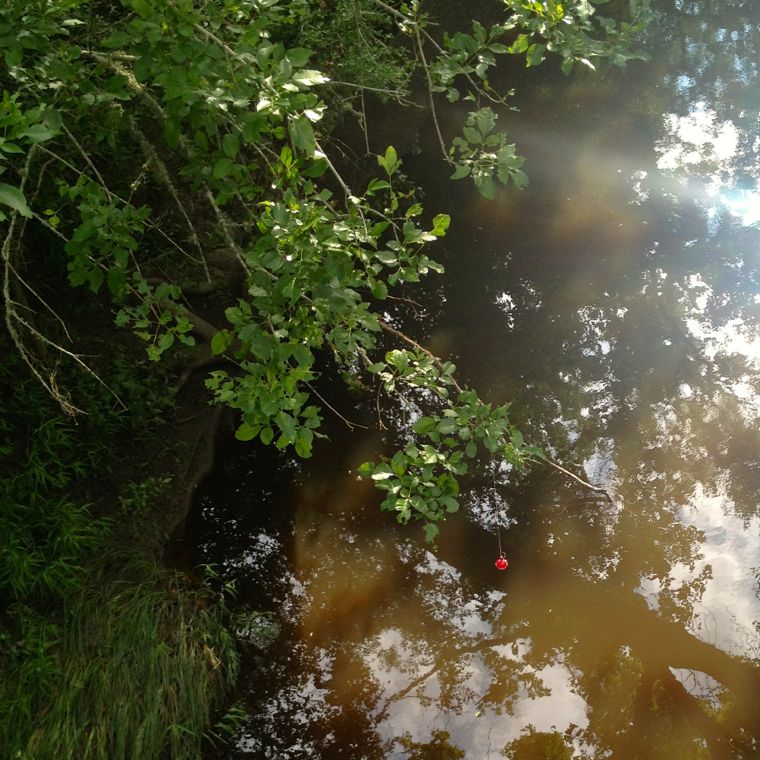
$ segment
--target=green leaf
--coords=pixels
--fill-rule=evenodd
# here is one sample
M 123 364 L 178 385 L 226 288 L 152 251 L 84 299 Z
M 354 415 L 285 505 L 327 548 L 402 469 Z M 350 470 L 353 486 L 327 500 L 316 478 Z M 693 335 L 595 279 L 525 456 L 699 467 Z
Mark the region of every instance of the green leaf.
M 164 123 L 164 135 L 168 145 L 173 148 L 177 146 L 180 136 L 180 125 L 178 119 L 170 117 Z
M 22 154 L 25 152 L 19 146 L 14 143 L 4 141 L 0 137 L 0 150 L 6 153 L 13 154 Z
M 30 142 L 34 144 L 40 143 L 50 139 L 56 135 L 56 131 L 42 124 L 33 124 L 21 133 L 20 137 L 26 138 Z
M 175 335 L 171 332 L 165 332 L 160 338 L 158 342 L 158 347 L 161 352 L 168 350 L 173 344 L 175 339 Z
M 302 458 L 310 458 L 312 455 L 312 445 L 311 441 L 306 440 L 300 437 L 299 437 L 295 444 L 295 450 L 298 456 Z
M 294 82 L 307 86 L 311 86 L 328 82 L 329 78 L 319 71 L 307 69 L 301 69 L 293 74 L 292 78 Z
M 392 146 L 388 146 L 384 157 L 378 156 L 378 162 L 386 171 L 391 176 L 399 165 L 396 149 Z
M 514 43 L 509 47 L 509 52 L 513 54 L 518 54 L 523 52 L 527 50 L 529 46 L 529 38 L 524 34 L 520 34 L 516 39 Z
M 101 43 L 104 47 L 112 49 L 123 47 L 129 44 L 133 40 L 130 34 L 123 30 L 117 30 L 110 35 Z
M 229 133 L 224 135 L 222 142 L 223 150 L 226 156 L 232 159 L 236 158 L 239 151 L 239 140 L 236 134 Z
M 389 251 L 379 251 L 375 253 L 375 257 L 382 263 L 388 266 L 392 266 L 398 264 L 398 258 L 396 254 Z
M 294 67 L 303 67 L 314 52 L 312 50 L 305 48 L 292 48 L 287 51 L 286 55 Z
M 521 188 L 527 186 L 529 182 L 529 178 L 523 171 L 518 169 L 511 172 L 511 177 L 513 182 L 516 187 Z
M 211 350 L 213 355 L 222 355 L 229 347 L 233 341 L 233 334 L 227 330 L 220 330 L 211 338 Z
M 408 458 L 402 451 L 396 452 L 391 460 L 391 466 L 394 473 L 398 476 L 403 475 L 406 471 L 408 463 Z
M 290 136 L 295 147 L 305 152 L 310 156 L 313 156 L 316 148 L 316 139 L 312 125 L 308 118 L 304 116 L 299 116 L 298 118 L 290 122 L 289 127 Z
M 367 193 L 372 194 L 377 191 L 383 189 L 387 189 L 391 187 L 390 183 L 388 181 L 375 178 L 376 179 L 371 180 L 367 188 Z
M 258 433 L 258 429 L 252 427 L 246 423 L 242 423 L 238 428 L 235 433 L 236 439 L 243 441 L 249 441 L 256 437 Z
M 533 44 L 528 49 L 526 56 L 526 65 L 530 67 L 538 65 L 544 60 L 544 56 L 545 46 L 538 44 Z
M 371 462 L 363 462 L 357 469 L 357 471 L 360 476 L 365 478 L 369 477 L 372 473 L 374 469 L 374 464 Z
M 213 178 L 217 180 L 226 177 L 232 170 L 235 164 L 231 159 L 227 157 L 219 158 L 214 165 L 212 173 Z
M 428 523 L 424 525 L 425 541 L 429 544 L 433 544 L 435 540 L 439 534 L 439 529 L 437 525 L 433 523 Z
M 476 145 L 481 144 L 483 136 L 479 131 L 474 128 L 470 126 L 464 126 L 462 130 L 463 134 L 469 144 Z
M 455 432 L 458 426 L 457 420 L 453 419 L 446 419 L 441 421 L 437 425 L 437 429 L 439 433 L 446 435 Z
M 405 218 L 409 219 L 422 213 L 423 209 L 422 205 L 419 203 L 414 203 L 406 210 L 405 214 Z
M 280 154 L 280 163 L 285 167 L 289 169 L 293 165 L 294 159 L 294 155 L 291 149 L 286 145 L 281 148 Z
M 9 206 L 24 217 L 29 218 L 33 216 L 31 209 L 28 206 L 24 195 L 19 188 L 4 183 L 0 183 L 0 204 Z
M 268 121 L 266 115 L 261 113 L 249 112 L 241 120 L 243 127 L 243 139 L 245 143 L 257 142 L 260 138 L 261 132 L 267 127 Z
M 476 176 L 474 180 L 476 187 L 481 194 L 488 199 L 494 199 L 496 192 L 496 186 L 493 178 L 489 175 L 485 175 L 481 174 Z
M 467 456 L 471 458 L 475 457 L 477 450 L 477 446 L 475 442 L 469 441 L 465 449 Z
M 437 214 L 433 220 L 433 233 L 436 237 L 440 237 L 444 236 L 450 225 L 450 216 L 447 214 Z
M 422 416 L 413 426 L 413 432 L 420 434 L 425 434 L 433 430 L 437 426 L 437 422 L 434 418 Z
M 323 175 L 327 169 L 328 165 L 326 159 L 317 159 L 312 165 L 312 166 L 302 172 L 303 175 L 310 178 L 317 178 Z
M 154 12 L 150 4 L 147 0 L 131 0 L 131 5 L 137 14 L 144 18 L 148 18 Z
M 126 276 L 124 270 L 118 267 L 114 267 L 108 270 L 106 279 L 109 290 L 115 297 L 119 298 L 124 295 L 126 284 Z
M 457 164 L 454 173 L 449 178 L 455 180 L 464 178 L 470 174 L 470 166 L 466 164 Z

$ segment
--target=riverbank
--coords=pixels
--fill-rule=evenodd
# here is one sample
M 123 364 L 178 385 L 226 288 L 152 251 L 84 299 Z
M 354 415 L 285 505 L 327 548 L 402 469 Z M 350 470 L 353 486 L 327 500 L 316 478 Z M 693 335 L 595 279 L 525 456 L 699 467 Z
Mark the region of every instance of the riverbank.
M 81 314 L 69 327 L 90 356 L 94 356 L 100 377 L 127 406 L 124 410 L 101 384 L 79 378 L 76 399 L 88 413 L 76 419 L 64 417 L 32 380 L 20 382 L 14 372 L 3 373 L 0 382 L 11 404 L 1 432 L 6 489 L 2 497 L 2 555 L 0 575 L 5 593 L 0 616 L 0 751 L 2 757 L 53 758 L 201 757 L 204 745 L 225 740 L 224 697 L 235 681 L 239 663 L 235 643 L 228 629 L 226 597 L 208 587 L 201 576 L 172 569 L 163 562 L 166 539 L 185 516 L 195 486 L 211 468 L 220 410 L 209 405 L 201 377 L 190 377 L 176 394 L 172 392 L 182 374 L 181 356 L 174 369 L 144 362 L 137 345 L 108 325 L 88 332 L 88 314 Z

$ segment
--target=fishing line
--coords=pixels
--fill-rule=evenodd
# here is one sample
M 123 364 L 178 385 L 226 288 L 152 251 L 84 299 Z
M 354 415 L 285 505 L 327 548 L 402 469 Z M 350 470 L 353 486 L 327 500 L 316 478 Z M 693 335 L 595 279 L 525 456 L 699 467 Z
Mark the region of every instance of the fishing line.
M 492 488 L 493 512 L 495 519 L 499 554 L 494 564 L 497 569 L 501 571 L 506 570 L 509 564 L 502 547 L 501 532 L 501 521 L 499 511 L 499 499 L 496 487 L 496 481 L 495 477 L 496 467 L 496 460 L 493 460 L 492 467 Z

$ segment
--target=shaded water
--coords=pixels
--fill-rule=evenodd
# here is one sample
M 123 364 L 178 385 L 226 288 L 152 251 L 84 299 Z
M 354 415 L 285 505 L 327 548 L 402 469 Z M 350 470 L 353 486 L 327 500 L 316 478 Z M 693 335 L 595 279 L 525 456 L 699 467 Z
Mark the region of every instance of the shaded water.
M 420 304 L 397 317 L 437 353 L 454 356 L 462 377 L 493 402 L 512 400 L 514 421 L 530 439 L 614 494 L 612 505 L 540 466 L 521 476 L 500 470 L 466 482 L 463 512 L 446 523 L 434 554 L 414 527 L 400 528 L 378 510 L 379 495 L 353 474 L 358 463 L 392 448 L 419 411 L 413 401 L 382 414 L 391 430 L 347 433 L 337 425 L 311 462 L 295 462 L 275 452 L 231 446 L 200 494 L 190 526 L 201 556 L 237 582 L 242 601 L 270 615 L 280 634 L 268 649 L 249 648 L 239 696 L 248 715 L 228 758 L 371 758 L 760 757 L 760 382 L 760 84 L 757 71 L 760 7 L 729 1 L 662 4 L 648 44 L 654 60 L 625 71 L 563 78 L 548 69 L 516 73 L 520 112 L 501 115 L 527 161 L 531 187 L 484 202 L 461 183 L 449 183 L 432 150 L 407 161 L 411 175 L 425 186 L 427 209 L 451 212 L 455 222 L 440 254 L 448 274 L 409 294 Z M 322 390 L 347 417 L 372 422 L 372 402 L 328 385 Z M 501 521 L 510 569 L 496 572 L 495 521 Z

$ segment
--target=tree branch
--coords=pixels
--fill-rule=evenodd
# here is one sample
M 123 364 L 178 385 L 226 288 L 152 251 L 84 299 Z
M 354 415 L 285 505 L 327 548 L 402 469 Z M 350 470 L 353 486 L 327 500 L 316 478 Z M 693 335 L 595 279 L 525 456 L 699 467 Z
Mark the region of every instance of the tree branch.
M 207 282 L 211 283 L 211 278 L 206 257 L 202 247 L 196 230 L 188 214 L 170 177 L 166 166 L 157 153 L 154 146 L 137 126 L 133 119 L 130 119 L 130 127 L 137 138 L 148 161 L 153 164 L 161 180 L 169 192 L 176 206 L 188 227 L 191 241 L 199 255 L 198 263 L 201 263 Z
M 39 294 L 19 275 L 12 262 L 12 247 L 19 215 L 17 211 L 13 211 L 8 231 L 0 250 L 4 269 L 3 294 L 5 324 L 11 338 L 21 358 L 36 378 L 66 414 L 73 416 L 85 412 L 74 405 L 68 396 L 61 391 L 55 379 L 57 370 L 43 370 L 50 373 L 47 378 L 43 377 L 39 361 L 27 347 L 16 325 L 21 326 L 38 340 L 54 349 L 59 353 L 72 359 L 108 391 L 125 410 L 127 407 L 120 397 L 83 361 L 79 355 L 65 348 L 42 333 L 27 320 L 19 315 L 10 294 L 11 274 L 24 287 L 28 289 L 62 326 L 67 337 L 71 340 L 65 324 L 61 318 Z M 23 194 L 28 180 L 32 162 L 39 150 L 46 150 L 36 143 L 30 150 L 22 172 L 22 179 L 19 189 Z
M 452 163 L 446 149 L 437 116 L 436 108 L 433 96 L 433 85 L 428 64 L 426 59 L 418 25 L 415 25 L 415 39 L 423 68 L 426 76 L 429 102 L 433 121 L 443 158 L 448 163 Z
M 0 250 L 2 258 L 4 270 L 3 288 L 4 318 L 7 330 L 22 360 L 30 370 L 33 375 L 48 392 L 66 414 L 73 416 L 83 411 L 71 403 L 67 397 L 58 390 L 55 380 L 55 372 L 51 373 L 47 381 L 42 375 L 36 364 L 35 358 L 27 348 L 15 324 L 22 321 L 17 312 L 10 293 L 11 276 L 13 269 L 11 260 L 13 241 L 15 237 L 19 213 L 15 210 L 11 213 L 9 228 Z M 24 167 L 21 173 L 20 193 L 23 193 L 27 183 L 32 162 L 38 151 L 38 144 L 34 144 L 28 153 Z
M 560 465 L 547 456 L 542 454 L 540 459 L 529 458 L 528 461 L 538 464 L 546 464 L 553 468 L 565 476 L 570 478 L 589 490 L 600 493 L 606 497 L 613 506 L 617 506 L 611 494 L 604 487 L 595 486 L 576 475 Z
M 353 431 L 354 428 L 369 429 L 367 426 L 349 420 L 336 409 L 309 383 L 305 381 L 305 384 L 324 405 L 346 424 L 349 429 Z

